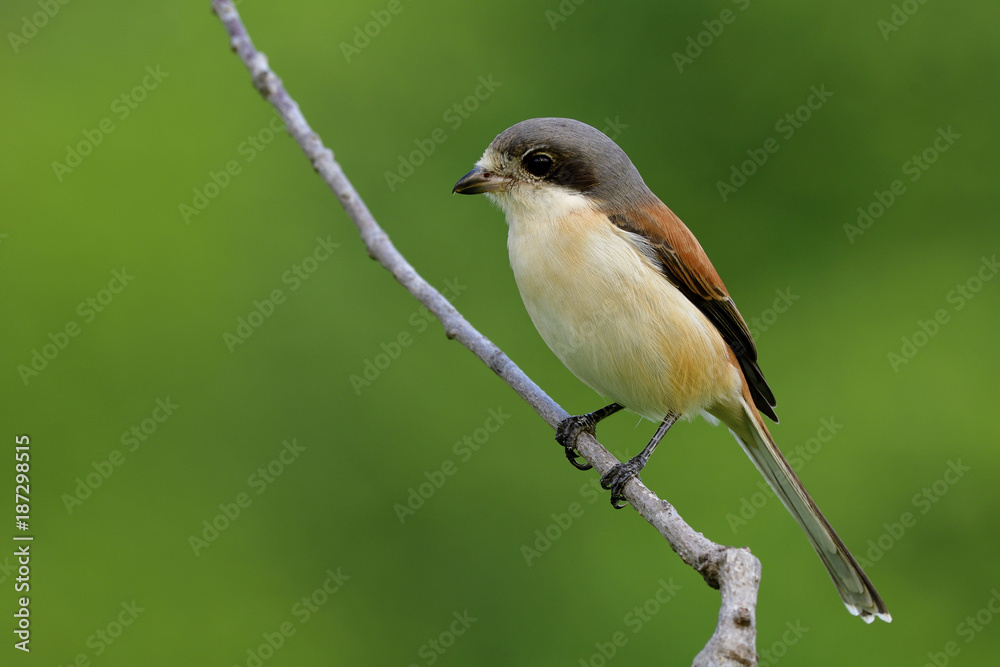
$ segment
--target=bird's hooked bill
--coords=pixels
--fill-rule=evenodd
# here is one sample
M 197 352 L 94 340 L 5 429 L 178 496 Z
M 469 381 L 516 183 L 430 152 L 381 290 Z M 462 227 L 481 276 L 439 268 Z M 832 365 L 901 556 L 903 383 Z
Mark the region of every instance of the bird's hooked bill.
M 461 178 L 454 186 L 452 193 L 466 194 L 471 195 L 497 191 L 502 187 L 503 180 L 499 175 L 485 170 L 480 167 L 476 167 Z

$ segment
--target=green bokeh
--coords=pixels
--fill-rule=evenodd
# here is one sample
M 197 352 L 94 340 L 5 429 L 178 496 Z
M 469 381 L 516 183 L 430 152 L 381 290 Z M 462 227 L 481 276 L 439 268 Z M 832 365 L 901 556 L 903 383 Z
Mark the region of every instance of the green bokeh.
M 246 665 L 267 635 L 293 628 L 268 665 L 599 665 L 598 645 L 626 638 L 608 665 L 689 664 L 713 628 L 719 599 L 631 509 L 615 513 L 591 487 L 596 475 L 570 469 L 546 426 L 506 386 L 455 342 L 366 254 L 351 223 L 289 137 L 269 130 L 274 113 L 256 94 L 208 4 L 67 3 L 46 19 L 42 2 L 15 0 L 0 8 L 6 104 L 0 106 L 3 198 L 0 258 L 4 286 L 1 404 L 8 462 L 0 467 L 0 497 L 12 498 L 13 436 L 27 432 L 32 442 L 32 654 L 0 646 L 0 664 L 71 665 L 80 653 L 94 665 Z M 760 649 L 795 665 L 921 665 L 955 641 L 954 665 L 992 664 L 1000 648 L 1000 619 L 973 632 L 967 624 L 1000 588 L 996 382 L 999 279 L 977 283 L 999 251 L 996 7 L 988 3 L 900 3 L 897 31 L 879 30 L 897 5 L 881 3 L 648 2 L 444 3 L 403 1 L 385 15 L 387 3 L 240 3 L 250 33 L 399 248 L 430 282 L 454 292 L 457 307 L 569 411 L 584 412 L 601 403 L 547 351 L 524 312 L 507 264 L 503 216 L 480 198 L 452 198 L 449 190 L 499 131 L 529 116 L 566 115 L 614 132 L 651 187 L 697 234 L 754 330 L 782 420 L 774 436 L 789 455 L 805 447 L 801 477 L 883 594 L 895 622 L 868 627 L 849 616 L 797 526 L 775 500 L 757 494 L 759 477 L 727 432 L 698 422 L 673 429 L 643 479 L 710 539 L 751 547 L 764 565 L 758 619 Z M 625 456 L 637 452 L 655 427 L 620 415 L 601 426 L 601 440 Z M 779 148 L 724 200 L 717 186 L 772 137 Z M 244 342 L 228 345 L 225 336 L 277 289 L 284 298 Z M 250 502 L 197 556 L 189 540 L 239 497 Z M 10 629 L 15 604 L 12 546 L 0 553 L 0 611 Z M 845 230 L 898 179 L 905 191 L 861 234 Z M 414 514 L 401 521 L 394 507 L 443 469 L 452 472 Z M 386 178 L 438 128 L 444 138 L 400 184 Z M 833 94 L 790 135 L 778 122 L 808 102 L 813 86 Z M 132 601 L 144 610 L 109 645 L 100 639 Z M 644 620 L 633 611 L 654 599 L 662 581 L 681 588 Z M 392 19 L 355 54 L 344 50 L 377 17 Z M 521 552 L 547 530 L 562 533 L 529 565 Z M 85 501 L 66 507 L 77 485 L 112 469 Z M 92 148 L 69 173 L 55 169 L 71 145 Z M 565 531 L 549 526 L 575 502 L 583 511 Z M 21 372 L 43 348 L 54 356 L 35 377 Z M 314 593 L 337 570 L 348 577 L 334 594 Z M 351 382 L 370 363 L 384 365 L 369 386 Z M 930 168 L 914 173 L 906 164 L 929 148 Z M 762 505 L 744 526 L 732 523 L 746 503 Z M 323 244 L 338 244 L 321 263 L 302 262 Z M 959 137 L 935 156 L 934 139 L 949 129 Z M 706 45 L 678 68 L 689 39 Z M 948 485 L 945 471 L 959 463 L 969 470 Z M 119 98 L 145 82 L 133 109 Z M 306 618 L 301 599 L 323 600 Z M 196 192 L 213 195 L 195 215 Z M 296 284 L 295 266 L 315 268 Z

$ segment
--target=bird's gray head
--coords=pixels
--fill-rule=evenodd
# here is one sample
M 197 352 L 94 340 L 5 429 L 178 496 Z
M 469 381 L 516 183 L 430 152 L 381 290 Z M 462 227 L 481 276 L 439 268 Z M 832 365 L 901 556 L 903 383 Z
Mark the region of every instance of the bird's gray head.
M 583 195 L 602 209 L 622 209 L 656 200 L 625 152 L 602 132 L 582 122 L 563 118 L 537 118 L 520 122 L 498 135 L 489 146 L 475 168 L 455 184 L 453 192 L 464 194 L 486 193 L 506 209 L 512 204 L 530 205 L 532 201 L 546 194 Z

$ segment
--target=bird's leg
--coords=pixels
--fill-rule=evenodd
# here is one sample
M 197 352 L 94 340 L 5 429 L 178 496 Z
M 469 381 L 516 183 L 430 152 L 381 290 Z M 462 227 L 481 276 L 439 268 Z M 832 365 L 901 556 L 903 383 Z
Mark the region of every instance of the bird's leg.
M 607 490 L 611 490 L 611 504 L 616 509 L 621 509 L 627 505 L 618 503 L 624 499 L 622 492 L 624 487 L 631 479 L 636 478 L 647 463 L 653 451 L 670 428 L 680 416 L 670 411 L 666 416 L 645 448 L 636 456 L 624 463 L 619 463 L 601 478 L 601 487 Z
M 623 406 L 617 403 L 613 403 L 596 411 L 582 415 L 568 417 L 560 422 L 557 428 L 555 438 L 565 449 L 566 456 L 572 465 L 581 470 L 587 470 L 592 467 L 588 462 L 580 463 L 577 459 L 581 458 L 576 449 L 576 442 L 581 433 L 585 432 L 594 435 L 598 422 L 611 415 L 623 409 Z

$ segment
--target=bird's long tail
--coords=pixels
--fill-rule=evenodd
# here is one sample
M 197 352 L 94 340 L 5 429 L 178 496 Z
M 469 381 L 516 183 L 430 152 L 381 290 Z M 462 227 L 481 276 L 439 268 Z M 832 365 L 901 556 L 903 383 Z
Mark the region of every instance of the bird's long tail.
M 875 616 L 889 623 L 892 619 L 881 598 L 860 566 L 818 508 L 776 445 L 761 417 L 753 407 L 743 400 L 744 419 L 735 424 L 729 423 L 730 430 L 779 498 L 800 525 L 826 567 L 850 613 L 861 617 L 867 623 L 871 623 Z

